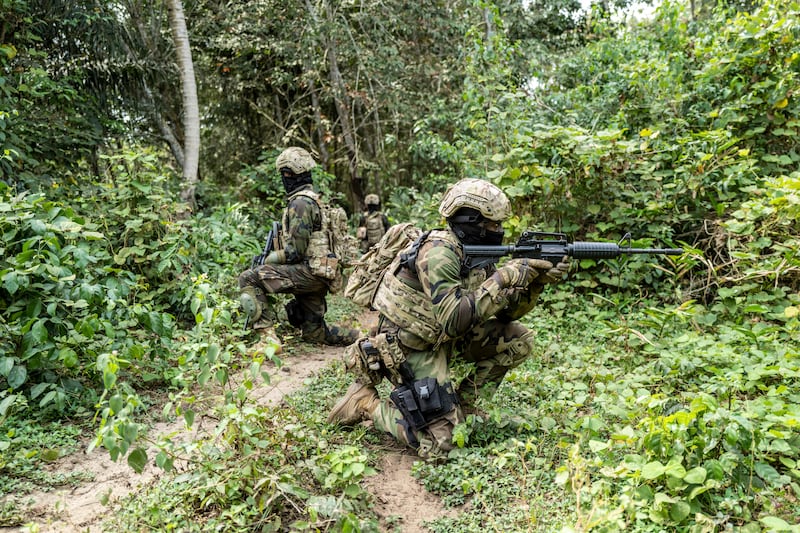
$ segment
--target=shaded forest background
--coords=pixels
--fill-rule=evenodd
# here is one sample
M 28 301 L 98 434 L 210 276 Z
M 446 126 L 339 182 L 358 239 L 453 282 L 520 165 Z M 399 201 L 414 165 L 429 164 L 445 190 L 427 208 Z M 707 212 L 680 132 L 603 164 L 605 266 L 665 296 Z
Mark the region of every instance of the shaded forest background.
M 438 199 L 447 185 L 462 177 L 486 177 L 506 189 L 516 213 L 505 227 L 510 238 L 529 228 L 567 233 L 571 239 L 617 241 L 630 231 L 637 246 L 683 246 L 688 253 L 674 261 L 640 257 L 623 262 L 581 261 L 564 293 L 543 297 L 543 306 L 555 317 L 542 331 L 571 316 L 606 346 L 594 374 L 552 376 L 563 388 L 585 379 L 595 402 L 592 416 L 577 405 L 562 418 L 532 402 L 529 411 L 566 434 L 552 463 L 555 482 L 576 498 L 576 514 L 558 514 L 560 522 L 584 529 L 624 526 L 647 530 L 669 524 L 703 529 L 728 524 L 791 530 L 797 512 L 786 511 L 800 494 L 797 361 L 800 189 L 799 163 L 800 5 L 787 0 L 662 2 L 637 19 L 628 1 L 526 1 L 208 1 L 0 0 L 0 420 L 8 430 L 0 445 L 8 493 L 21 486 L 17 472 L 34 469 L 51 448 L 25 444 L 21 428 L 71 419 L 96 431 L 94 443 L 139 469 L 150 459 L 169 471 L 177 458 L 209 450 L 166 442 L 152 459 L 139 443 L 152 392 L 166 395 L 163 413 L 192 423 L 206 386 L 220 387 L 231 409 L 220 415 L 229 455 L 207 463 L 216 465 L 250 456 L 252 433 L 276 430 L 246 409 L 248 383 L 233 385 L 229 376 L 243 369 L 252 380 L 270 379 L 263 366 L 277 359 L 274 346 L 252 351 L 236 299 L 235 275 L 246 267 L 285 201 L 273 159 L 287 145 L 308 148 L 320 163 L 314 183 L 356 219 L 367 193 L 378 192 L 392 221 L 436 227 Z M 308 493 L 346 491 L 361 475 L 341 466 L 364 463 L 349 447 L 288 489 L 276 481 L 261 519 L 329 519 L 340 528 L 370 529 L 360 492 L 351 492 L 351 507 L 322 505 Z M 184 88 L 169 11 L 181 6 L 190 42 L 201 124 L 197 182 L 187 182 Z M 639 365 L 613 370 L 628 379 L 634 367 L 642 379 L 630 391 L 648 391 L 647 413 L 619 413 L 595 381 L 626 357 Z M 255 476 L 217 502 L 203 504 L 217 510 L 265 493 Z M 484 445 L 472 420 L 461 435 L 461 444 Z M 581 491 L 591 491 L 600 509 L 588 510 Z M 340 375 L 325 385 L 332 391 L 345 380 Z M 635 457 L 620 450 L 621 442 L 636 448 Z M 341 476 L 319 480 L 319 468 Z M 530 398 L 515 391 L 510 396 L 524 405 Z M 557 341 L 544 336 L 543 353 Z M 287 505 L 289 493 L 305 505 Z M 482 492 L 466 483 L 465 494 Z

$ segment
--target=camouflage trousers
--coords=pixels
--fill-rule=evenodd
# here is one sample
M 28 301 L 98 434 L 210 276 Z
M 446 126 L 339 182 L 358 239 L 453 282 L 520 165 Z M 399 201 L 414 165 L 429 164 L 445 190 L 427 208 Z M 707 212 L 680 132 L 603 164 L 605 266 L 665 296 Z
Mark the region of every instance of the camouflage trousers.
M 274 294 L 278 293 L 295 295 L 295 297 L 286 307 L 291 323 L 301 329 L 305 341 L 333 345 L 350 345 L 358 336 L 358 330 L 325 324 L 324 316 L 327 310 L 326 296 L 329 290 L 327 281 L 312 274 L 309 266 L 305 264 L 266 264 L 253 269 L 249 269 L 240 274 L 238 280 L 240 290 L 248 286 L 261 289 L 257 296 L 263 307 L 270 305 L 265 293 Z
M 420 451 L 427 446 L 437 452 L 446 452 L 453 448 L 452 435 L 454 426 L 465 419 L 464 413 L 472 411 L 477 397 L 492 398 L 507 371 L 522 363 L 530 354 L 533 348 L 533 333 L 519 322 L 506 323 L 492 319 L 476 327 L 462 338 L 444 343 L 435 349 L 420 351 L 401 346 L 416 380 L 433 376 L 440 384 L 451 382 L 451 363 L 457 358 L 472 365 L 473 369 L 459 384 L 457 390 L 460 404 L 441 419 L 432 423 L 422 431 L 407 430 L 401 413 L 390 400 L 384 399 L 370 415 L 376 428 L 390 434 L 397 440 L 407 445 L 414 446 L 414 440 L 420 443 Z M 386 326 L 382 323 L 379 332 L 397 332 L 397 327 L 393 325 Z

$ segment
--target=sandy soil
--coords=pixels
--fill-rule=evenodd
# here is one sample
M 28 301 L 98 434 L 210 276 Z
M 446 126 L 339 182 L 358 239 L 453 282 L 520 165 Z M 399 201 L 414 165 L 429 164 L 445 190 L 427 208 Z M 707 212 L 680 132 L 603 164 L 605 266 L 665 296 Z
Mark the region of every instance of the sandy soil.
M 52 470 L 66 472 L 82 471 L 90 473 L 93 479 L 78 486 L 46 492 L 35 492 L 25 496 L 21 501 L 30 505 L 27 515 L 29 522 L 37 525 L 40 532 L 102 532 L 102 522 L 113 513 L 116 505 L 120 499 L 155 482 L 163 472 L 150 461 L 142 474 L 136 474 L 125 462 L 113 463 L 104 449 L 96 449 L 90 453 L 79 452 L 62 458 L 48 467 Z M 417 457 L 399 446 L 395 451 L 388 451 L 377 467 L 378 473 L 366 480 L 366 488 L 373 495 L 376 511 L 380 518 L 382 531 L 394 531 L 406 533 L 420 533 L 428 531 L 421 523 L 456 511 L 444 509 L 438 497 L 425 491 L 423 487 L 411 474 L 412 466 Z M 283 397 L 301 389 L 305 380 L 331 362 L 340 359 L 343 348 L 321 346 L 317 349 L 284 357 L 283 366 L 272 373 L 272 384 L 255 389 L 251 395 L 260 405 L 277 405 Z M 181 420 L 170 424 L 157 424 L 150 430 L 153 435 L 173 434 L 177 438 L 191 438 Z M 204 432 L 213 429 L 200 418 L 193 432 Z M 24 528 L 0 528 L 0 532 L 28 531 Z M 375 317 L 367 314 L 361 323 L 367 325 Z M 148 449 L 148 457 L 155 457 L 155 452 Z

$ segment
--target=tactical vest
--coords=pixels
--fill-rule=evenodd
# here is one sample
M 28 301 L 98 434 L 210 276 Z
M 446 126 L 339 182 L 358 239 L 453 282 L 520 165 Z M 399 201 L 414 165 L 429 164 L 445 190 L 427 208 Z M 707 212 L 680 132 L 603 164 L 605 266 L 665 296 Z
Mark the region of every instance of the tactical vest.
M 319 210 L 319 220 L 314 220 L 314 227 L 309 239 L 305 257 L 313 275 L 327 279 L 332 293 L 337 293 L 343 286 L 342 265 L 337 250 L 344 256 L 344 253 L 336 249 L 337 245 L 344 242 L 338 235 L 342 215 L 336 211 L 342 208 L 331 208 L 321 202 L 318 194 L 309 187 L 296 191 L 288 197 L 289 203 L 300 195 L 312 200 Z M 284 211 L 282 228 L 288 228 L 288 209 Z
M 378 242 L 386 231 L 383 224 L 383 217 L 380 211 L 376 211 L 371 213 L 367 213 L 365 216 L 365 225 L 367 232 L 367 241 L 370 247 L 371 246 Z
M 403 253 L 398 255 L 387 271 L 374 297 L 373 307 L 402 329 L 411 333 L 429 345 L 435 345 L 448 340 L 434 315 L 432 301 L 419 284 L 417 276 L 407 266 L 401 274 Z M 410 253 L 415 245 L 420 247 L 426 242 L 432 240 L 442 240 L 450 246 L 463 261 L 463 250 L 460 242 L 452 232 L 445 230 L 432 230 L 423 242 L 415 243 L 405 251 Z M 467 279 L 462 280 L 466 289 L 479 285 L 478 277 L 485 279 L 485 273 L 481 270 L 470 272 Z M 416 287 L 409 285 L 415 280 L 410 280 L 409 276 L 416 277 Z M 411 255 L 416 259 L 416 253 Z

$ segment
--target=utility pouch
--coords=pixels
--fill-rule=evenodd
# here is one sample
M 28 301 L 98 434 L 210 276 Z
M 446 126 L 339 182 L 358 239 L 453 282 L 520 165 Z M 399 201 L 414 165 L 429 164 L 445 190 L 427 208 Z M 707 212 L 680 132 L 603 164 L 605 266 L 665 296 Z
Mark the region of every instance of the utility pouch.
M 347 371 L 351 372 L 357 375 L 362 382 L 367 382 L 377 386 L 382 380 L 384 376 L 381 353 L 373 344 L 370 338 L 361 338 L 352 344 L 346 347 L 343 355 L 344 361 Z
M 344 359 L 347 370 L 356 374 L 376 385 L 385 377 L 395 384 L 400 384 L 402 380 L 400 366 L 405 362 L 406 358 L 404 353 L 398 344 L 395 337 L 390 334 L 381 334 L 374 337 L 362 338 L 345 349 Z
M 328 280 L 332 280 L 336 279 L 339 272 L 339 260 L 334 254 L 329 254 L 325 256 L 311 256 L 308 261 L 311 272 L 313 275 L 321 277 Z
M 431 377 L 416 381 L 413 383 L 415 394 L 418 399 L 418 403 L 420 410 L 426 413 L 431 412 L 439 412 L 442 408 L 442 400 L 436 379 Z
M 401 413 L 411 429 L 417 430 L 425 427 L 427 423 L 414 397 L 413 389 L 405 386 L 401 386 L 392 391 L 390 395 L 391 400 Z
M 450 382 L 441 386 L 433 376 L 414 381 L 410 387 L 405 385 L 398 387 L 390 394 L 390 398 L 401 412 L 408 425 L 415 430 L 422 429 L 449 413 L 458 402 L 457 398 Z
M 380 361 L 386 376 L 393 384 L 398 385 L 403 381 L 401 374 L 400 367 L 406 360 L 406 356 L 399 344 L 396 336 L 392 334 L 383 333 L 369 339 L 370 343 L 376 349 L 380 355 Z

